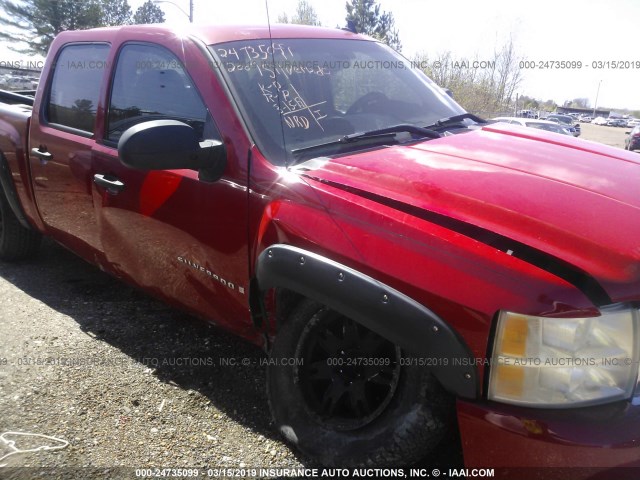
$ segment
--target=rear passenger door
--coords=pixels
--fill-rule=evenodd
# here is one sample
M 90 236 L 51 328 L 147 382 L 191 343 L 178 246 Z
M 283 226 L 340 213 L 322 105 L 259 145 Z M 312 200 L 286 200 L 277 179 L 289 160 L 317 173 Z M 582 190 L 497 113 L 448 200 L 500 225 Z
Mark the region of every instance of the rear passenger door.
M 33 181 L 37 207 L 50 235 L 91 261 L 95 261 L 101 249 L 99 231 L 96 220 L 92 198 L 91 151 L 95 144 L 96 119 L 101 87 L 104 81 L 106 61 L 110 48 L 107 43 L 78 43 L 65 45 L 59 51 L 38 111 L 34 111 L 29 142 L 30 165 Z
M 95 147 L 93 157 L 95 201 L 107 268 L 116 274 L 168 300 L 178 303 L 203 316 L 237 327 L 243 315 L 249 323 L 248 310 L 247 195 L 246 172 L 239 170 L 235 150 L 216 123 L 215 112 L 210 112 L 178 54 L 158 45 L 134 42 L 122 45 L 117 55 L 108 98 L 103 143 Z M 222 179 L 215 182 L 200 181 L 196 170 L 169 170 L 141 171 L 124 166 L 118 158 L 117 145 L 122 134 L 133 125 L 156 119 L 175 119 L 186 123 L 196 130 L 201 140 L 224 140 L 228 151 L 227 169 Z M 213 71 L 208 71 L 207 81 L 213 81 Z

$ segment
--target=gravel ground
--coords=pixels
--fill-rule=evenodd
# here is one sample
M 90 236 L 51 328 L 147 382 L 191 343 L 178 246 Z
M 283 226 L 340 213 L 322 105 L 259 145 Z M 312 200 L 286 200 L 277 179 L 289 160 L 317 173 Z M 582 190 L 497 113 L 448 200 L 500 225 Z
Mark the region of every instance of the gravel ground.
M 0 265 L 0 434 L 4 433 L 5 443 L 0 437 L 0 458 L 12 451 L 5 440 L 14 440 L 20 449 L 59 445 L 56 441 L 11 435 L 4 432 L 25 432 L 52 436 L 70 443 L 65 448 L 11 455 L 0 461 L 0 478 L 136 478 L 132 470 L 112 470 L 116 467 L 251 468 L 298 468 L 314 466 L 283 442 L 273 428 L 264 391 L 264 354 L 258 349 L 184 313 L 175 310 L 115 280 L 51 242 L 46 242 L 39 258 L 28 263 Z M 461 467 L 461 456 L 454 433 L 423 466 Z M 222 364 L 230 359 L 238 365 Z
M 0 463 L 25 467 L 112 467 L 116 466 L 155 467 L 243 467 L 270 466 L 286 468 L 303 466 L 303 462 L 273 431 L 264 391 L 264 368 L 259 362 L 265 358 L 260 350 L 189 316 L 164 305 L 135 290 L 121 284 L 57 246 L 48 243 L 39 259 L 25 264 L 0 264 L 0 432 L 13 431 L 43 434 L 66 440 L 71 445 L 60 450 L 10 456 Z M 225 358 L 237 361 L 238 366 L 220 365 Z M 0 441 L 0 457 L 11 451 Z M 32 444 L 30 439 L 22 437 L 16 446 Z

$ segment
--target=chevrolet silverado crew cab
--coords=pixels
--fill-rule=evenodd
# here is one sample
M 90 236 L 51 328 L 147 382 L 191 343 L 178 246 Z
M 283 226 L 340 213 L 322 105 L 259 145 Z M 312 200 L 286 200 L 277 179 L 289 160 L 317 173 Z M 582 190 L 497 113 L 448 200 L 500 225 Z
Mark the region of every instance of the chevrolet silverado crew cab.
M 158 26 L 131 26 L 62 33 L 53 41 L 34 99 L 5 93 L 0 112 L 1 186 L 0 256 L 9 261 L 34 255 L 44 234 L 105 271 L 265 348 L 271 357 L 266 390 L 274 422 L 284 437 L 308 456 L 326 465 L 409 465 L 429 453 L 448 430 L 458 428 L 467 467 L 640 466 L 640 391 L 638 387 L 640 278 L 640 167 L 638 154 L 548 132 L 505 124 L 489 124 L 469 113 L 400 55 L 374 40 L 348 31 L 298 26 L 195 27 L 188 34 Z

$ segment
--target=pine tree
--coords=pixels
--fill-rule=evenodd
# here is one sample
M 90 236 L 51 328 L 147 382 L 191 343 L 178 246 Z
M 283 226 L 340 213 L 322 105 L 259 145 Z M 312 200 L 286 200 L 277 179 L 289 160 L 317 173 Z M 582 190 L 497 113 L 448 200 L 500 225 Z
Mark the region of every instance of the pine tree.
M 56 35 L 63 31 L 96 27 L 100 25 L 100 11 L 93 3 L 88 6 L 74 0 L 32 0 L 20 3 L 7 0 L 0 0 L 0 7 L 4 14 L 0 18 L 0 24 L 10 28 L 0 31 L 0 39 L 27 46 L 23 48 L 9 48 L 22 53 L 35 53 L 45 55 L 51 42 Z
M 0 16 L 0 25 L 7 27 L 0 31 L 0 39 L 19 45 L 10 47 L 11 49 L 22 53 L 46 55 L 49 46 L 57 34 L 66 30 L 75 30 L 106 26 L 123 25 L 131 22 L 131 9 L 127 0 L 90 0 L 83 2 L 76 0 L 24 0 L 20 2 L 9 0 L 0 0 L 0 9 L 4 14 Z
M 375 38 L 390 46 L 400 52 L 402 47 L 397 28 L 395 26 L 395 22 L 392 12 L 380 12 L 380 5 L 374 0 L 351 0 L 346 2 L 346 8 L 347 12 L 346 21 L 353 23 L 357 31 Z

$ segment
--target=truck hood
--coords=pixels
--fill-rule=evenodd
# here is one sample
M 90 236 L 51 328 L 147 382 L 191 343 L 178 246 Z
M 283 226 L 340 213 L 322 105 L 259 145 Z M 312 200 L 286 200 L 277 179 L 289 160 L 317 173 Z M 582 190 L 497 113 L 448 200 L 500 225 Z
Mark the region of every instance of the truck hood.
M 340 188 L 409 213 L 450 226 L 465 234 L 522 258 L 567 279 L 587 293 L 598 304 L 640 299 L 640 155 L 620 149 L 529 128 L 495 124 L 465 133 L 405 146 L 392 146 L 333 159 L 327 162 L 310 162 L 297 167 L 305 177 Z

